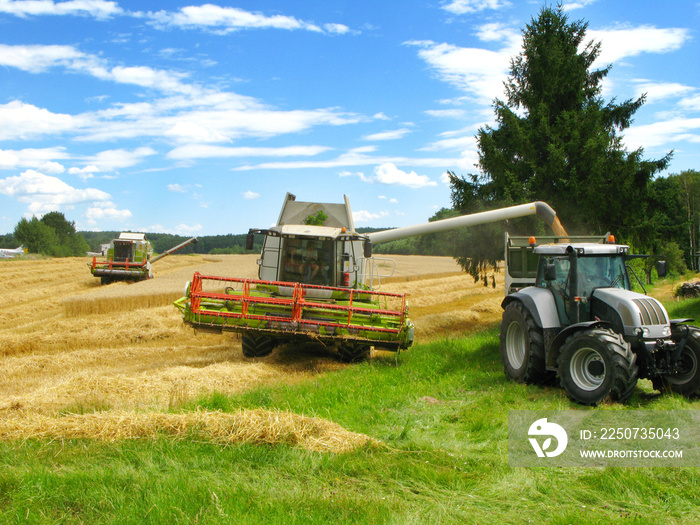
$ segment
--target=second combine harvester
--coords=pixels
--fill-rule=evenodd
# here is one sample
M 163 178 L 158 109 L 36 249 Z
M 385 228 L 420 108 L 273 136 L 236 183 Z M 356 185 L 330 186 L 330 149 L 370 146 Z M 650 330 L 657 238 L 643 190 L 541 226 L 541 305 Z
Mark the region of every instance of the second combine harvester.
M 343 204 L 298 202 L 293 194 L 287 194 L 276 226 L 266 229 L 250 229 L 246 249 L 253 249 L 255 234 L 264 236 L 257 280 L 196 274 L 187 286 L 184 297 L 175 302 L 185 321 L 196 329 L 217 332 L 229 331 L 241 333 L 243 354 L 248 357 L 261 357 L 270 354 L 276 345 L 294 340 L 319 341 L 336 351 L 341 360 L 352 362 L 368 358 L 372 346 L 390 350 L 406 349 L 412 344 L 414 328 L 409 318 L 406 295 L 377 291 L 382 278 L 393 273 L 393 261 L 372 257 L 372 245 L 428 233 L 434 233 L 537 214 L 559 235 L 566 235 L 551 207 L 542 201 L 363 235 L 355 231 L 350 205 L 346 197 Z M 389 264 L 390 272 L 381 275 Z

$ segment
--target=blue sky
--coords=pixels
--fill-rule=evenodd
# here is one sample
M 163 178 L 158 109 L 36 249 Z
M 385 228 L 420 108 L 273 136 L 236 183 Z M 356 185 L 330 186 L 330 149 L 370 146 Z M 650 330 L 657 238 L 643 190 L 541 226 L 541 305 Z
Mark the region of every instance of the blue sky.
M 423 223 L 441 207 L 450 207 L 450 191 L 444 172 L 475 173 L 477 156 L 474 134 L 493 120 L 492 99 L 501 98 L 510 60 L 520 52 L 522 29 L 541 10 L 543 2 L 492 0 L 311 1 L 299 0 L 214 1 L 0 0 L 0 233 L 11 232 L 19 219 L 58 210 L 82 230 L 128 230 L 199 235 L 245 233 L 251 227 L 268 227 L 276 221 L 286 191 L 305 201 L 340 202 L 348 195 L 357 226 L 390 227 Z M 645 148 L 645 158 L 657 158 L 674 149 L 675 153 L 667 174 L 700 168 L 700 34 L 700 1 L 581 0 L 564 4 L 570 20 L 587 20 L 589 38 L 603 43 L 599 66 L 614 65 L 604 84 L 604 99 L 621 101 L 647 93 L 647 101 L 624 136 L 628 149 Z

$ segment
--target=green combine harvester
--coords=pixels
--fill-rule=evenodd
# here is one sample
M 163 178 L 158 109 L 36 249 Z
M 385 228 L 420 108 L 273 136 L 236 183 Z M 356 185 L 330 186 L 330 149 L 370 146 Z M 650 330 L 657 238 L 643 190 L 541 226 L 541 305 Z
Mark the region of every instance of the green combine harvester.
M 185 296 L 173 303 L 182 313 L 184 322 L 199 330 L 218 333 L 229 331 L 241 333 L 243 354 L 247 357 L 265 357 L 278 345 L 288 341 L 319 342 L 335 352 L 343 361 L 352 362 L 367 359 L 372 347 L 396 351 L 407 348 L 413 343 L 414 327 L 408 316 L 407 295 L 378 291 L 382 279 L 394 274 L 395 261 L 372 257 L 372 244 L 528 215 L 537 214 L 551 225 L 556 219 L 556 214 L 547 204 L 539 202 L 364 235 L 356 233 L 348 200 L 341 204 L 301 202 L 288 193 L 276 225 L 268 229 L 250 229 L 245 247 L 252 250 L 256 234 L 264 237 L 257 280 L 195 274 L 192 281 L 186 285 Z
M 109 244 L 103 246 L 104 260 L 99 262 L 96 255 L 88 265 L 92 275 L 101 279 L 101 284 L 108 284 L 115 281 L 139 281 L 153 278 L 151 264 L 193 243 L 197 243 L 197 239 L 193 237 L 151 259 L 153 252 L 151 244 L 145 237 L 144 233 L 121 232 L 118 239 L 112 240 Z

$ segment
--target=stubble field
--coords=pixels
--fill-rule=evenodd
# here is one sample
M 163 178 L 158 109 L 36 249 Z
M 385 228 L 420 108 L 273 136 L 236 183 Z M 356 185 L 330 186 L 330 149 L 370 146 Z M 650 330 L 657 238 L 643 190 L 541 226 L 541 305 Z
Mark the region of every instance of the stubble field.
M 346 367 L 325 351 L 284 344 L 264 359 L 244 359 L 237 334 L 200 334 L 185 326 L 171 301 L 179 298 L 195 270 L 205 274 L 256 278 L 256 255 L 200 256 L 171 256 L 154 265 L 155 279 L 138 283 L 114 283 L 103 287 L 89 272 L 86 258 L 0 261 L 0 408 L 0 436 L 20 438 L 38 436 L 36 428 L 48 428 L 67 421 L 66 414 L 101 413 L 100 428 L 93 432 L 118 436 L 122 429 L 136 424 L 148 426 L 166 410 L 212 392 L 236 393 L 265 384 L 299 381 Z M 461 271 L 453 259 L 442 257 L 395 256 L 396 272 L 380 286 L 383 291 L 407 293 L 418 342 L 461 334 L 498 322 L 503 291 L 502 274 L 497 275 L 495 288 L 478 283 Z M 53 434 L 71 436 L 70 430 L 56 429 Z

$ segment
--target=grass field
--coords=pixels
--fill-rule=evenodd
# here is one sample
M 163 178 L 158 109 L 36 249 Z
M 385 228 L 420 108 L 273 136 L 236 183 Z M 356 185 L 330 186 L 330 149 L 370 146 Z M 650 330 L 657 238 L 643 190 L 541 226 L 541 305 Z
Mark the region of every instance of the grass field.
M 0 523 L 461 523 L 689 523 L 700 519 L 700 473 L 698 469 L 646 468 L 510 468 L 507 463 L 507 414 L 512 409 L 575 409 L 561 389 L 518 385 L 504 379 L 496 338 L 503 282 L 495 289 L 474 284 L 468 276 L 456 275 L 452 260 L 426 258 L 398 259 L 398 275 L 382 289 L 408 292 L 418 343 L 403 354 L 376 352 L 370 362 L 345 366 L 320 349 L 282 346 L 269 357 L 255 361 L 242 358 L 237 337 L 196 334 L 183 326 L 171 302 L 194 271 L 253 277 L 255 256 L 173 256 L 158 263 L 154 281 L 100 287 L 82 260 L 0 261 L 0 498 Z M 655 394 L 648 381 L 641 381 L 627 406 L 607 405 L 595 410 L 697 409 L 700 401 Z M 700 300 L 672 302 L 668 286 L 656 289 L 675 317 L 700 316 Z

